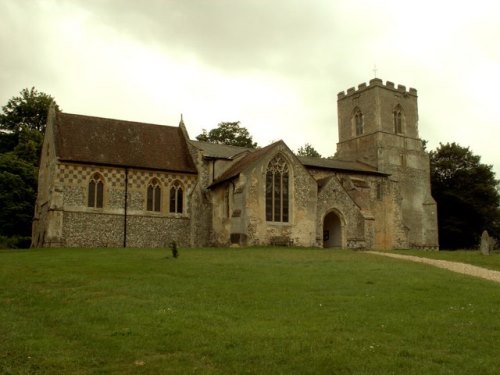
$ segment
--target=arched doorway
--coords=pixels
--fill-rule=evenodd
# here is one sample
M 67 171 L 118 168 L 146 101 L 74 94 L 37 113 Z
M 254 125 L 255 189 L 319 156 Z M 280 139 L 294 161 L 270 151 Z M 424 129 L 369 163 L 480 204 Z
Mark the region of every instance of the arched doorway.
M 323 225 L 323 247 L 326 248 L 342 247 L 343 243 L 342 238 L 342 223 L 340 218 L 337 213 L 332 211 L 327 214 L 324 218 Z

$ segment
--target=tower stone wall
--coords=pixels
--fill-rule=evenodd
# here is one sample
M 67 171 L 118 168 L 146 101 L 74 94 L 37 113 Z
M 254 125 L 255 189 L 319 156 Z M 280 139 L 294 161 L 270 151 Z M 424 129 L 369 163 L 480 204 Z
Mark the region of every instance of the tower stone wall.
M 401 208 L 403 225 L 407 233 L 408 247 L 438 247 L 437 226 L 437 211 L 435 202 L 431 195 L 429 158 L 419 137 L 418 122 L 417 90 L 400 85 L 396 86 L 391 82 L 384 84 L 382 80 L 376 78 L 365 84 L 359 85 L 357 89 L 351 88 L 338 94 L 338 116 L 339 138 L 336 157 L 342 160 L 358 160 L 376 167 L 379 171 L 390 175 L 390 179 L 398 183 L 401 199 Z

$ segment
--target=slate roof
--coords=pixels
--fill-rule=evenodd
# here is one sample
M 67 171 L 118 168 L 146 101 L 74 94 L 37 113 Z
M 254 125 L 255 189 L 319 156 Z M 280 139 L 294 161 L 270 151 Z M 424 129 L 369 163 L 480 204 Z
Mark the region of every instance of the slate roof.
M 194 146 L 202 151 L 204 157 L 211 158 L 224 159 L 228 159 L 230 160 L 241 154 L 247 152 L 251 152 L 255 149 L 249 148 L 220 144 L 216 144 L 207 142 L 197 141 L 191 140 L 190 143 Z
M 231 179 L 237 176 L 254 162 L 264 155 L 275 146 L 283 141 L 279 141 L 265 147 L 254 151 L 245 156 L 241 159 L 237 161 L 232 165 L 214 181 L 209 187 L 213 187 L 223 182 Z
M 192 173 L 197 173 L 195 166 L 189 153 L 186 141 L 179 127 L 157 125 L 73 114 L 58 112 L 56 116 L 55 128 L 56 156 L 63 161 L 115 166 Z
M 311 157 L 303 157 L 299 156 L 298 158 L 305 167 L 309 167 L 342 171 L 354 172 L 372 174 L 382 175 L 387 176 L 387 174 L 380 172 L 374 167 L 364 163 L 356 161 L 346 161 L 335 159 L 331 159 Z

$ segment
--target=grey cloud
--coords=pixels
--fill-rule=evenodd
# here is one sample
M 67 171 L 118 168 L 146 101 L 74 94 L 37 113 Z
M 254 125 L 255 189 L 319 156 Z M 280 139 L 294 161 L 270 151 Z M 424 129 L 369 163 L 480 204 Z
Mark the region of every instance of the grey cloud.
M 149 1 L 145 7 L 143 2 L 131 1 L 94 1 L 80 1 L 79 5 L 94 14 L 96 21 L 110 25 L 120 32 L 147 43 L 156 44 L 167 50 L 174 50 L 196 55 L 206 63 L 225 70 L 272 69 L 299 70 L 308 68 L 317 63 L 321 55 L 325 61 L 336 50 L 341 51 L 344 46 L 325 36 L 340 35 L 339 21 L 335 16 L 334 8 L 327 2 L 322 2 L 315 6 L 303 1 L 195 1 Z

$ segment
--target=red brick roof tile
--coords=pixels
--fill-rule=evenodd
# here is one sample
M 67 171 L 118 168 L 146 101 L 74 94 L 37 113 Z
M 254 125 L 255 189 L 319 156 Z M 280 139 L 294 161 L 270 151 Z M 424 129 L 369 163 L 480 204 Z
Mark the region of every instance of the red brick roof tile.
M 57 113 L 55 128 L 56 152 L 59 159 L 64 161 L 149 169 L 191 173 L 197 173 L 196 169 L 188 150 L 187 144 L 179 127 L 165 126 L 111 119 L 63 113 Z

